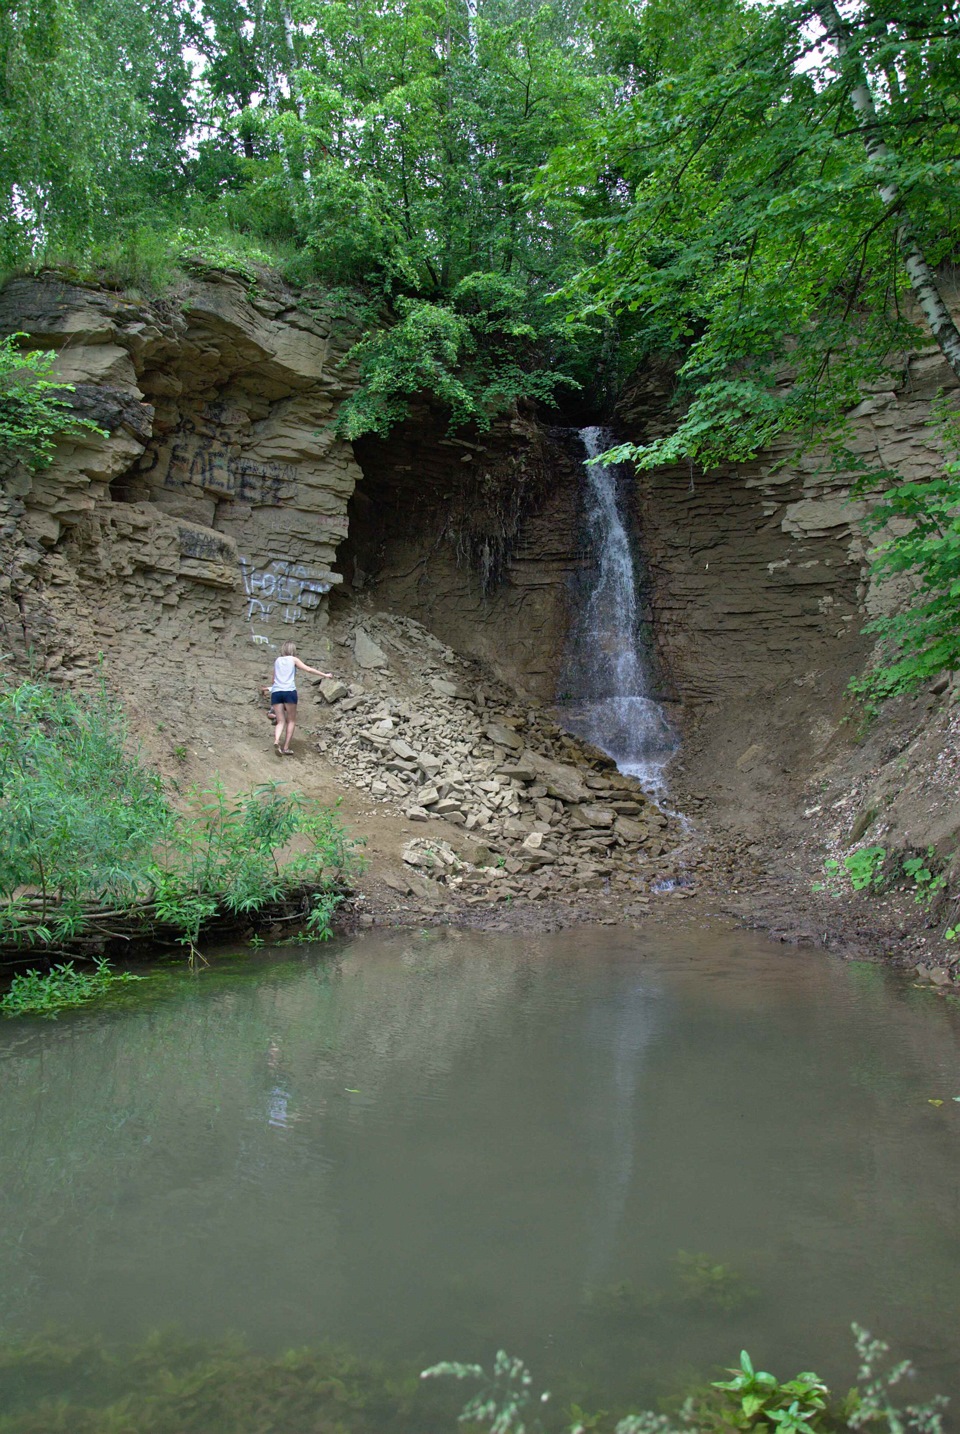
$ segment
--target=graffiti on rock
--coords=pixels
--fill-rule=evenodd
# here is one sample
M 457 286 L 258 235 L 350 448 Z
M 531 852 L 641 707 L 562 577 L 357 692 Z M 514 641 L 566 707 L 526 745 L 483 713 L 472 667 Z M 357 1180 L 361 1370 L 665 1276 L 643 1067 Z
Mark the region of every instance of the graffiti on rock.
M 247 602 L 247 616 L 255 640 L 263 642 L 264 638 L 256 633 L 255 624 L 278 620 L 287 623 L 295 623 L 304 619 L 319 606 L 322 596 L 330 590 L 331 584 L 329 577 L 310 571 L 304 564 L 276 558 L 261 568 L 248 559 L 241 557 L 240 562 Z
M 236 444 L 221 431 L 239 430 L 248 416 L 243 411 L 221 404 L 210 404 L 202 413 L 182 418 L 170 448 L 162 485 L 173 490 L 197 489 L 214 496 L 229 498 L 254 505 L 276 505 L 289 495 L 297 479 L 297 467 L 289 463 L 265 462 L 240 456 Z

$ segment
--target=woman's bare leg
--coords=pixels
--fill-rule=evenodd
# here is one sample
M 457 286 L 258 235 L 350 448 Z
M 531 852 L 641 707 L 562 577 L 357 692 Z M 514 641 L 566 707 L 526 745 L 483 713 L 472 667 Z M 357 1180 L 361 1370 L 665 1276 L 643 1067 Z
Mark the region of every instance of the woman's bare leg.
M 289 752 L 296 724 L 296 716 L 297 708 L 296 704 L 291 704 L 286 706 L 285 710 L 286 714 L 286 730 L 283 748 L 283 752 Z
M 285 704 L 279 702 L 271 703 L 271 710 L 274 717 L 275 727 L 274 746 L 280 748 L 284 731 L 285 715 Z

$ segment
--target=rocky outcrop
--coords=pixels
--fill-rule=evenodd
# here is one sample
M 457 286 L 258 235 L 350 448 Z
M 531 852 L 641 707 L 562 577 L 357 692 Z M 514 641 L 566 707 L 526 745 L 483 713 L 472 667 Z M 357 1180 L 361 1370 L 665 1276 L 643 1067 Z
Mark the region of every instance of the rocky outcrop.
M 517 414 L 495 421 L 488 432 L 450 435 L 441 416 L 421 406 L 385 440 L 366 438 L 354 446 L 365 477 L 350 506 L 350 534 L 341 557 L 351 592 L 374 591 L 378 605 L 411 615 L 456 649 L 487 662 L 502 680 L 538 699 L 550 701 L 555 695 L 568 619 L 569 577 L 583 562 L 579 499 L 582 454 L 573 431 L 543 427 L 531 414 Z
M 683 705 L 689 781 L 744 811 L 748 827 L 762 805 L 822 761 L 845 713 L 843 697 L 848 681 L 868 661 L 872 639 L 863 633 L 865 620 L 898 597 L 895 587 L 870 588 L 865 570 L 867 542 L 859 522 L 868 504 L 850 499 L 855 474 L 837 472 L 825 447 L 796 456 L 786 443 L 748 462 L 706 472 L 690 467 L 663 468 L 637 476 L 636 499 L 648 568 L 657 645 Z M 905 362 L 902 383 L 869 393 L 853 414 L 852 450 L 908 479 L 934 477 L 942 465 L 942 450 L 931 425 L 931 398 L 957 385 L 938 353 L 922 353 Z M 672 379 L 667 370 L 652 368 L 638 377 L 623 400 L 620 423 L 628 437 L 644 442 L 666 430 Z
M 347 506 L 360 473 L 349 447 L 334 436 L 330 423 L 354 379 L 340 364 L 349 341 L 327 306 L 294 294 L 266 274 L 254 285 L 223 273 L 190 280 L 168 299 L 147 302 L 49 277 L 11 280 L 0 295 L 0 332 L 25 331 L 32 347 L 57 350 L 56 374 L 73 387 L 70 405 L 104 432 L 82 430 L 58 443 L 54 465 L 38 474 L 9 463 L 2 476 L 3 590 L 8 636 L 48 658 L 48 666 L 81 666 L 125 631 L 166 643 L 176 626 L 165 620 L 177 611 L 182 636 L 236 632 L 267 646 L 324 620 L 322 596 L 340 579 L 333 562 L 347 528 Z

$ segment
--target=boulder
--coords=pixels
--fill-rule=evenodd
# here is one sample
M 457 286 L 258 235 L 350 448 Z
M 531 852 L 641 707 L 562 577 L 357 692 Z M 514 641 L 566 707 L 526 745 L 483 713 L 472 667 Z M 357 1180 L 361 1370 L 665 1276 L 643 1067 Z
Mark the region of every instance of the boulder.
M 354 654 L 357 664 L 362 668 L 370 670 L 379 669 L 389 666 L 389 660 L 384 652 L 362 628 L 357 628 L 354 639 Z
M 526 783 L 532 782 L 536 775 L 535 768 L 531 765 L 518 763 L 514 765 L 504 765 L 497 768 L 497 775 L 506 778 Z
M 592 795 L 579 770 L 572 766 L 555 762 L 547 758 L 537 755 L 536 766 L 537 773 L 546 789 L 546 795 L 570 804 L 588 802 Z
M 607 829 L 613 827 L 616 819 L 616 814 L 612 808 L 590 803 L 580 805 L 577 809 L 577 814 L 582 822 L 591 828 Z
M 409 894 L 412 888 L 408 879 L 404 877 L 394 875 L 388 872 L 382 874 L 382 880 L 387 887 L 401 895 L 405 896 Z
M 334 704 L 347 696 L 348 688 L 344 683 L 334 678 L 327 678 L 318 684 L 319 693 L 327 704 Z
M 485 726 L 484 733 L 487 738 L 496 745 L 504 747 L 512 750 L 521 751 L 523 747 L 523 743 L 519 736 L 511 729 L 501 724 L 491 723 Z

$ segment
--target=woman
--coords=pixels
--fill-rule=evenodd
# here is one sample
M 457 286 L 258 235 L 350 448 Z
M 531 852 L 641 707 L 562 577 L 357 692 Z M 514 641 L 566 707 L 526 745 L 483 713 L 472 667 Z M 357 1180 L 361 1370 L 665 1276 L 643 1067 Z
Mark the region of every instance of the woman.
M 263 693 L 270 692 L 271 710 L 275 724 L 274 748 L 279 755 L 291 755 L 291 743 L 295 728 L 298 697 L 296 687 L 296 669 L 324 678 L 330 678 L 332 674 L 309 666 L 296 656 L 296 646 L 292 641 L 282 644 L 279 657 L 275 661 L 271 687 L 262 689 Z

